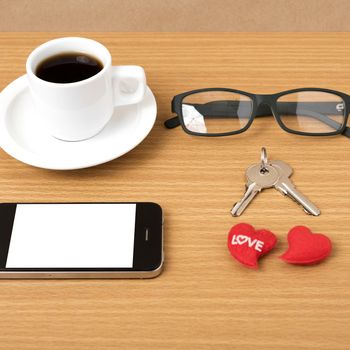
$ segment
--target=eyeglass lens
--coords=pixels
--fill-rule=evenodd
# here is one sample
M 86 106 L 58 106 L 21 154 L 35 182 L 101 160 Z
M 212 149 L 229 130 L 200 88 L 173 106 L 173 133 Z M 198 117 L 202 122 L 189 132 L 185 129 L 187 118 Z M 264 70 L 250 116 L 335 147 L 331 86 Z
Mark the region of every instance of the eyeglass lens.
M 339 131 L 343 126 L 345 119 L 345 104 L 341 97 L 331 93 L 319 91 L 303 91 L 281 96 L 277 101 L 277 112 L 280 117 L 281 122 L 289 129 L 295 131 L 309 133 L 329 133 Z
M 182 114 L 185 127 L 190 131 L 204 134 L 217 133 L 222 133 L 236 131 L 243 129 L 248 123 L 252 113 L 253 107 L 253 101 L 247 96 L 240 94 L 224 91 L 214 91 L 202 92 L 192 94 L 185 97 L 182 103 Z

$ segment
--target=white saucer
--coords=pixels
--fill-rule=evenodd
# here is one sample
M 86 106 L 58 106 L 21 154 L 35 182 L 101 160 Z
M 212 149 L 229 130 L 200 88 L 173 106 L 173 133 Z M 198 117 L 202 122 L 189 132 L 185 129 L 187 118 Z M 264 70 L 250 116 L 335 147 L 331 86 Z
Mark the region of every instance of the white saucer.
M 34 166 L 48 169 L 63 170 L 86 168 L 107 162 L 123 155 L 134 148 L 149 134 L 156 120 L 157 108 L 155 98 L 152 92 L 148 87 L 144 98 L 139 104 L 117 107 L 111 119 L 102 131 L 95 136 L 87 140 L 76 142 L 65 142 L 52 137 L 40 123 L 30 94 L 25 74 L 11 83 L 0 94 L 0 146 L 11 156 L 23 162 Z

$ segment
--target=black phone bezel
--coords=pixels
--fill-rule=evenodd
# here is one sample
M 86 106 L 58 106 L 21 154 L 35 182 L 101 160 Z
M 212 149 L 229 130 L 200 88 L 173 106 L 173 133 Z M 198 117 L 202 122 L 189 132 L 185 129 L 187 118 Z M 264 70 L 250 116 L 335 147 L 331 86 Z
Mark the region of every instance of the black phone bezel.
M 161 207 L 157 204 L 152 202 L 64 202 L 46 203 L 39 202 L 35 203 L 0 203 L 0 272 L 121 272 L 154 271 L 161 267 L 163 256 L 163 216 Z M 114 204 L 136 204 L 136 210 L 134 240 L 133 268 L 92 268 L 35 268 L 7 268 L 6 264 L 16 210 L 17 204 L 31 205 L 40 204 L 50 205 L 53 204 Z

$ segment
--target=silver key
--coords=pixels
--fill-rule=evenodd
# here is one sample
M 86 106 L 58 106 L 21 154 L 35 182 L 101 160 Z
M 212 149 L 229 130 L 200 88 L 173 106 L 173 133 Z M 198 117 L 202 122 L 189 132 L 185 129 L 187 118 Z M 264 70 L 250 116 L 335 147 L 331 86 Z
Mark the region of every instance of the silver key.
M 232 216 L 238 216 L 242 214 L 252 200 L 254 199 L 256 195 L 264 189 L 273 187 L 279 177 L 279 172 L 272 166 L 268 164 L 265 164 L 263 170 L 261 164 L 257 164 L 249 167 L 246 171 L 247 182 L 246 187 L 246 191 L 242 199 L 234 205 L 231 211 Z
M 316 216 L 320 215 L 320 210 L 308 199 L 299 192 L 295 187 L 290 178 L 293 172 L 291 166 L 284 162 L 279 160 L 270 161 L 270 165 L 276 168 L 280 175 L 277 181 L 274 185 L 275 188 L 284 195 L 286 195 L 295 201 L 303 207 L 304 211 L 308 214 Z

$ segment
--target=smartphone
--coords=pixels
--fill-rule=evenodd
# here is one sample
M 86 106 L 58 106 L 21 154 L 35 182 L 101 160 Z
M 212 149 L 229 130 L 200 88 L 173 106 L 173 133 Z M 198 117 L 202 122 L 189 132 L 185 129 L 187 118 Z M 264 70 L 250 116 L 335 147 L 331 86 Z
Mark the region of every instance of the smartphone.
M 161 208 L 157 203 L 145 203 L 0 203 L 0 278 L 151 278 L 161 274 L 163 263 L 163 217 Z

